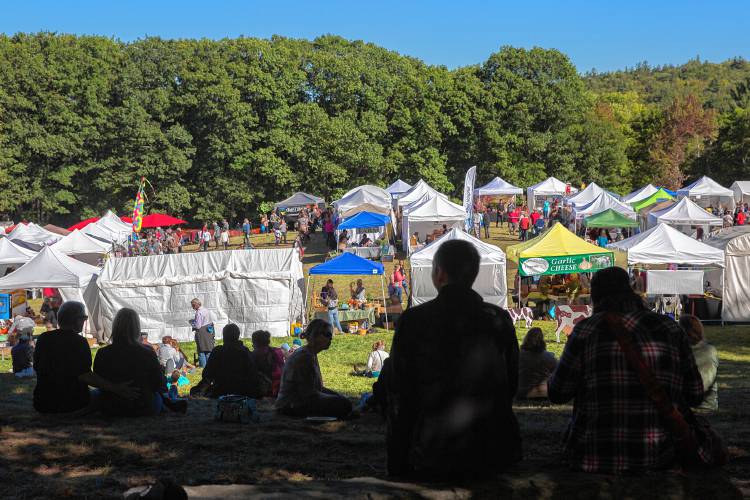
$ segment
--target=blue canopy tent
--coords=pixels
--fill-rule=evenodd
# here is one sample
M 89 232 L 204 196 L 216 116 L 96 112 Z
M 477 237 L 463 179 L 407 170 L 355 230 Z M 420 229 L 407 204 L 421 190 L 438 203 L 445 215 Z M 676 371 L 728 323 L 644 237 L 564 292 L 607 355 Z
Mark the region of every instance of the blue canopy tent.
M 388 215 L 363 211 L 365 212 L 360 212 L 353 216 L 348 218 L 338 225 L 338 229 L 355 229 L 381 227 L 385 226 L 390 222 L 390 218 Z
M 308 272 L 308 290 L 313 290 L 310 287 L 310 280 L 312 276 L 317 275 L 381 275 L 381 284 L 384 306 L 387 306 L 385 292 L 384 271 L 384 267 L 382 263 L 369 260 L 350 253 L 344 253 L 328 261 L 310 268 Z M 387 308 L 386 308 L 385 319 L 385 325 L 387 330 L 388 326 Z

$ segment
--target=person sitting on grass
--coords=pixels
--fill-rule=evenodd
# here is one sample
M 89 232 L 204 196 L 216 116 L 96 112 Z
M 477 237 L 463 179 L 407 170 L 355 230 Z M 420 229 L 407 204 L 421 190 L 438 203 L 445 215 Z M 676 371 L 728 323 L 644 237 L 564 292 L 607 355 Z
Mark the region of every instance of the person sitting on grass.
M 175 368 L 179 370 L 184 374 L 189 373 L 193 373 L 196 367 L 188 362 L 188 358 L 182 350 L 178 342 L 174 338 L 170 338 L 170 344 L 176 353 L 175 360 Z
M 674 439 L 636 371 L 637 366 L 645 366 L 659 382 L 674 408 L 681 412 L 702 402 L 704 394 L 704 386 L 686 335 L 676 322 L 665 316 L 649 311 L 641 298 L 631 289 L 627 272 L 618 266 L 597 271 L 591 282 L 592 316 L 576 324 L 567 342 L 557 367 L 548 381 L 548 397 L 554 404 L 564 404 L 574 400 L 573 409 L 565 439 L 564 452 L 568 463 L 572 468 L 595 473 L 618 473 L 659 469 L 671 466 L 675 459 Z M 621 339 L 634 347 L 630 350 L 644 361 L 632 368 L 617 336 L 621 332 L 625 334 Z
M 679 319 L 679 324 L 686 333 L 699 371 L 703 382 L 704 394 L 703 400 L 697 408 L 714 411 L 718 410 L 718 398 L 717 375 L 719 363 L 718 353 L 715 347 L 705 341 L 703 326 L 701 322 L 697 317 L 687 314 L 682 314 Z
M 128 399 L 106 389 L 101 391 L 100 404 L 102 412 L 111 416 L 134 417 L 159 415 L 166 407 L 184 414 L 188 406 L 186 401 L 172 403 L 165 395 L 165 379 L 157 357 L 153 352 L 146 349 L 139 342 L 141 328 L 138 313 L 132 309 L 122 308 L 116 314 L 112 324 L 111 344 L 98 350 L 94 363 L 94 373 L 107 380 L 117 383 L 132 381 L 133 385 L 139 389 L 139 398 Z
M 276 403 L 276 409 L 282 414 L 295 417 L 324 416 L 339 418 L 347 418 L 352 412 L 352 405 L 347 398 L 324 387 L 317 356 L 321 352 L 329 348 L 331 344 L 333 334 L 331 325 L 326 321 L 319 319 L 314 319 L 300 336 L 306 339 L 307 344 L 294 352 L 286 362 L 282 376 L 280 391 Z
M 374 343 L 365 368 L 361 369 L 361 365 L 357 364 L 354 365 L 354 375 L 376 378 L 379 376 L 385 361 L 388 359 L 389 355 L 385 350 L 385 341 L 379 340 Z
M 557 366 L 557 361 L 552 353 L 547 351 L 542 330 L 537 327 L 532 327 L 527 333 L 520 348 L 519 361 L 519 377 L 517 398 L 522 399 L 547 398 L 547 380 Z
M 242 395 L 253 398 L 259 398 L 263 396 L 259 387 L 259 381 L 258 370 L 251 352 L 240 340 L 240 330 L 238 325 L 229 323 L 222 330 L 223 345 L 216 346 L 213 350 L 203 371 L 201 380 L 198 385 L 191 390 L 191 395 L 203 394 L 211 398 L 217 398 L 221 396 L 231 394 Z
M 140 392 L 138 388 L 131 386 L 130 377 L 119 383 L 107 379 L 91 371 L 92 358 L 90 348 L 85 338 L 80 334 L 87 319 L 84 304 L 74 301 L 69 301 L 62 304 L 58 312 L 58 321 L 59 329 L 43 333 L 36 342 L 33 364 L 37 375 L 37 383 L 34 390 L 33 401 L 34 408 L 41 413 L 64 414 L 71 416 L 79 416 L 97 410 L 98 392 L 91 393 L 89 386 L 101 389 L 117 395 L 125 400 L 136 400 Z
M 255 363 L 258 369 L 260 380 L 261 392 L 264 397 L 271 397 L 275 398 L 278 394 L 285 361 L 284 353 L 281 348 L 270 347 L 270 332 L 263 330 L 253 331 L 252 338 L 253 350 L 252 352 Z
M 23 328 L 18 333 L 18 343 L 11 349 L 12 365 L 12 369 L 15 376 L 19 378 L 33 377 L 35 374 L 33 367 L 33 359 L 34 347 L 31 340 L 33 332 L 33 328 Z

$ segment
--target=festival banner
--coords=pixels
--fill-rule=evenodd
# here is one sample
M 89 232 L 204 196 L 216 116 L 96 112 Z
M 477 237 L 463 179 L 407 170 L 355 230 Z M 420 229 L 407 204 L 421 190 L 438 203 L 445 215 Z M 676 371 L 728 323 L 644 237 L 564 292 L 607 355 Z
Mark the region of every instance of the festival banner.
M 465 230 L 470 233 L 472 228 L 473 202 L 473 197 L 476 174 L 476 166 L 473 166 L 468 170 L 466 174 L 464 186 L 463 205 L 466 212 L 465 226 Z
M 139 186 L 135 199 L 132 220 L 132 224 L 133 232 L 137 233 L 141 231 L 142 226 L 144 206 L 144 192 L 145 178 L 142 176 Z
M 596 254 L 587 254 L 567 256 L 559 256 L 523 258 L 519 260 L 519 268 L 521 276 L 530 276 L 553 275 L 581 273 L 588 273 L 614 266 L 614 253 L 598 253 Z

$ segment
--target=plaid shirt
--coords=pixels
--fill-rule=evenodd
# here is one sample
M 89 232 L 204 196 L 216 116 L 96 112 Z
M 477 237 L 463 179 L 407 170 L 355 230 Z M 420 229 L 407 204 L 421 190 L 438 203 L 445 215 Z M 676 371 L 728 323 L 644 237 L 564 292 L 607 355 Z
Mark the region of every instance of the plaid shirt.
M 630 368 L 614 334 L 609 331 L 603 314 L 597 314 L 577 324 L 566 345 L 558 366 L 549 380 L 549 399 L 554 403 L 565 403 L 574 398 L 573 412 L 565 438 L 565 453 L 571 466 L 590 472 L 616 473 L 628 470 L 640 470 L 667 466 L 673 461 L 674 451 L 670 435 L 663 425 L 655 405 L 649 398 L 635 371 Z M 646 362 L 679 409 L 699 405 L 703 396 L 703 385 L 686 335 L 676 322 L 664 316 L 645 311 L 624 314 L 623 320 Z

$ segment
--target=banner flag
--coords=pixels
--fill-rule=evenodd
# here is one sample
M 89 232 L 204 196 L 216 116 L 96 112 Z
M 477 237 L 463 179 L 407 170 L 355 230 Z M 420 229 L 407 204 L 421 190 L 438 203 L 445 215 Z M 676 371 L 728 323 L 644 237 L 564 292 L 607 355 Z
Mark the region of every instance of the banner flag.
M 472 226 L 473 204 L 474 187 L 476 175 L 476 166 L 473 166 L 468 170 L 466 174 L 464 186 L 463 205 L 466 212 L 465 229 L 467 232 L 471 233 Z
M 133 232 L 137 233 L 141 231 L 142 226 L 144 206 L 144 193 L 145 177 L 142 177 L 139 186 L 135 199 L 132 220 L 132 224 Z

